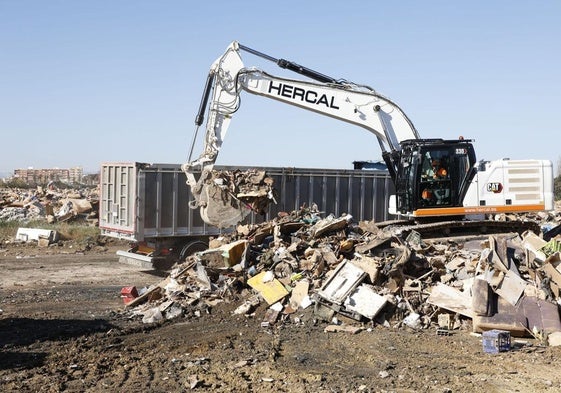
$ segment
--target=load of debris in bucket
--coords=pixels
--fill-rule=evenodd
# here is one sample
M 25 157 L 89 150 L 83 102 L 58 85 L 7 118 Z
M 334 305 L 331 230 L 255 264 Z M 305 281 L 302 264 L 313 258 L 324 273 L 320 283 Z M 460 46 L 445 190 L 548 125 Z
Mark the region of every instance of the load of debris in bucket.
M 544 241 L 544 233 L 559 230 L 560 213 L 539 213 L 530 218 L 540 222 L 542 233 L 531 232 L 423 239 L 416 231 L 409 232 L 406 238 L 366 221 L 355 223 L 350 215 L 324 217 L 314 209 L 304 208 L 258 225 L 239 226 L 233 234 L 213 240 L 209 249 L 192 256 L 172 270 L 170 275 L 158 284 L 131 295 L 131 290 L 124 297 L 127 312 L 140 317 L 147 323 L 183 316 L 192 318 L 221 302 L 236 302 L 234 314 L 250 315 L 262 320 L 263 327 L 280 327 L 288 323 L 302 323 L 305 315 L 327 322 L 326 331 L 355 331 L 377 324 L 392 328 L 434 329 L 442 333 L 462 329 L 480 333 L 492 329 L 508 330 L 514 336 L 548 339 L 550 345 L 561 344 L 561 319 L 558 311 L 561 283 L 561 238 L 558 234 Z M 257 307 L 265 302 L 266 310 Z M 494 219 L 509 219 L 503 215 Z
M 0 188 L 0 222 L 7 222 L 11 221 L 26 222 L 38 220 L 43 220 L 49 223 L 81 220 L 91 225 L 98 225 L 98 215 L 99 193 L 97 188 L 72 189 L 60 189 L 52 187 L 43 187 L 39 186 L 34 189 Z
M 207 173 L 207 177 L 202 179 L 200 184 L 192 188 L 192 193 L 195 198 L 192 206 L 200 206 L 200 215 L 205 223 L 220 228 L 226 228 L 231 227 L 242 221 L 251 212 L 264 215 L 269 204 L 275 200 L 275 191 L 273 187 L 273 179 L 266 175 L 265 171 L 257 170 L 250 170 L 244 171 L 212 170 Z

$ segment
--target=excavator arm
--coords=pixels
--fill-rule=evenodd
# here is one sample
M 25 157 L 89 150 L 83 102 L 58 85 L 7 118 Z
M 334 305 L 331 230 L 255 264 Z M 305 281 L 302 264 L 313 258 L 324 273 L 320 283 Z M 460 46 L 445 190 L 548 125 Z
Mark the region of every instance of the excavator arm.
M 213 168 L 225 137 L 233 114 L 238 110 L 242 91 L 276 100 L 359 126 L 374 134 L 377 139 L 391 174 L 395 177 L 397 152 L 401 150 L 400 143 L 405 140 L 419 139 L 419 135 L 413 124 L 397 104 L 378 93 L 370 87 L 336 79 L 283 59 L 277 59 L 242 45 L 234 41 L 227 48 L 223 55 L 212 64 L 196 120 L 196 129 L 187 162 L 182 167 L 194 198 L 190 204 L 192 208 L 200 207 L 203 220 L 212 225 L 223 227 L 233 225 L 241 220 L 248 214 L 247 203 L 234 199 L 223 198 L 225 186 L 212 177 Z M 242 50 L 274 62 L 280 67 L 287 69 L 311 79 L 313 81 L 289 79 L 277 77 L 256 68 L 245 67 L 240 54 Z M 203 123 L 205 110 L 208 114 L 203 151 L 197 159 L 191 160 L 197 138 L 198 128 Z M 222 198 L 219 204 L 215 195 L 221 194 Z

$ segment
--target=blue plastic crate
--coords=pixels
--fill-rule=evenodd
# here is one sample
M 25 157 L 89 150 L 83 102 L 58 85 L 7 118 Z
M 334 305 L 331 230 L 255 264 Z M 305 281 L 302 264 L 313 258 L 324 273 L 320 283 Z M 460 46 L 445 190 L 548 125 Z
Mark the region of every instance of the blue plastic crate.
M 510 351 L 511 345 L 510 332 L 496 329 L 492 330 L 486 331 L 482 333 L 483 349 L 485 353 L 495 353 Z

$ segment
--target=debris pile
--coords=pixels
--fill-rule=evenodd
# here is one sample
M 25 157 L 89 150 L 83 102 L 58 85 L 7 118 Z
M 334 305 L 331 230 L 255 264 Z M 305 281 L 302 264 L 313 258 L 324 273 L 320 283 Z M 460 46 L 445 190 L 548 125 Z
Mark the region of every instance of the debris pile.
M 356 332 L 367 326 L 406 327 L 412 329 L 436 329 L 439 334 L 448 334 L 458 329 L 480 332 L 496 329 L 507 331 L 514 336 L 526 336 L 548 341 L 550 345 L 561 345 L 561 321 L 558 310 L 561 294 L 561 237 L 557 235 L 546 241 L 544 234 L 531 232 L 432 238 L 425 238 L 413 229 L 405 233 L 389 226 L 383 227 L 367 221 L 355 223 L 350 215 L 323 217 L 315 208 L 303 208 L 298 211 L 281 214 L 273 220 L 257 225 L 240 225 L 233 234 L 212 240 L 208 250 L 195 254 L 173 269 L 170 275 L 159 284 L 139 292 L 139 297 L 127 300 L 126 309 L 147 323 L 182 316 L 196 317 L 221 302 L 236 302 L 234 314 L 255 316 L 261 314 L 263 327 L 281 326 L 287 323 L 303 323 L 304 315 L 313 315 L 313 319 L 327 321 L 326 331 L 341 331 Z M 538 221 L 549 231 L 559 227 L 561 215 L 545 213 L 526 218 Z M 517 217 L 499 216 L 494 219 L 507 220 Z
M 98 215 L 99 193 L 97 188 L 75 190 L 69 189 L 60 190 L 53 187 L 38 187 L 32 190 L 8 188 L 0 189 L 0 221 L 11 221 L 26 222 L 38 220 L 44 220 L 49 223 L 79 220 L 83 220 L 92 225 L 98 225 Z

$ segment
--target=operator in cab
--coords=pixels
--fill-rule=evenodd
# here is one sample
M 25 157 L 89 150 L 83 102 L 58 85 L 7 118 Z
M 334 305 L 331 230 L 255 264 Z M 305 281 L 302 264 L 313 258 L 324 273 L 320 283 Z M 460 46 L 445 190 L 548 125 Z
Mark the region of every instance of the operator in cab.
M 438 160 L 433 160 L 432 163 L 432 169 L 433 175 L 431 176 L 435 179 L 443 179 L 447 177 L 448 176 L 448 172 L 444 165 L 443 165 L 442 161 Z
M 432 163 L 430 165 L 426 165 L 423 173 L 422 178 L 427 180 L 430 179 L 435 179 L 435 180 L 447 178 L 448 172 L 446 168 L 443 164 L 441 160 L 437 159 L 434 159 L 430 161 L 424 161 Z

